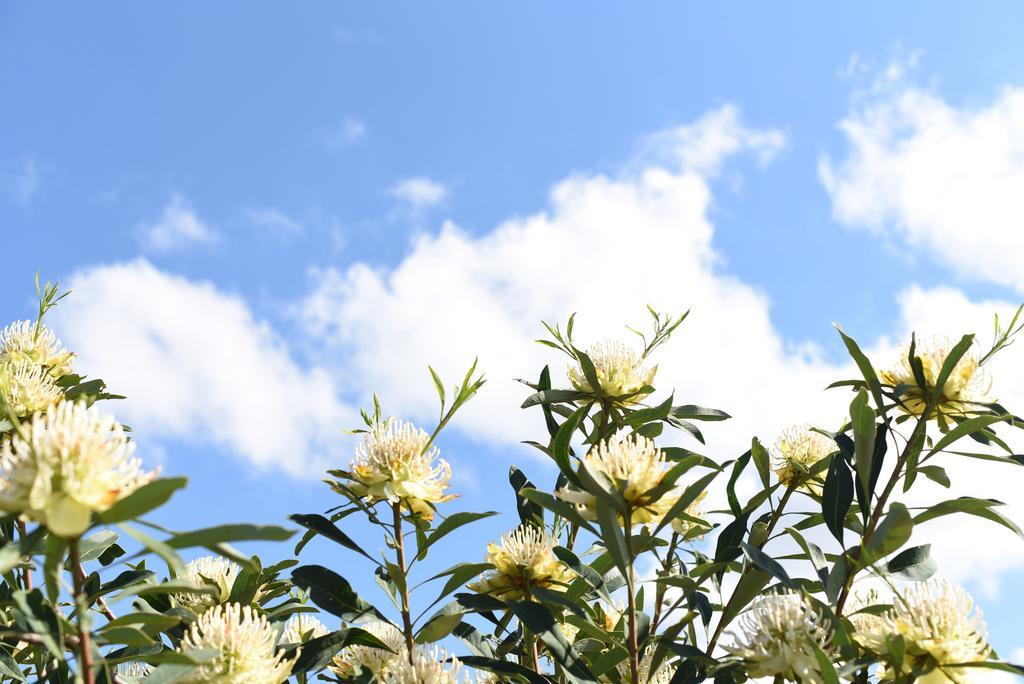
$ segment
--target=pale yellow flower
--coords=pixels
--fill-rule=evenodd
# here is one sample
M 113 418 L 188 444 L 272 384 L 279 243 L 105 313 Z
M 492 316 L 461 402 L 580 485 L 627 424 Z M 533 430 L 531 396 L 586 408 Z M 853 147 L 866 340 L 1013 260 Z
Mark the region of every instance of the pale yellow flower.
M 462 679 L 462 663 L 456 658 L 448 655 L 444 649 L 436 646 L 431 648 L 420 647 L 414 650 L 411 659 L 403 657 L 397 661 L 387 677 L 382 680 L 388 684 L 459 684 Z
M 342 678 L 350 678 L 362 671 L 367 671 L 379 680 L 385 680 L 396 662 L 405 658 L 406 648 L 404 636 L 400 630 L 392 624 L 378 620 L 374 620 L 355 626 L 366 631 L 383 643 L 390 650 L 360 645 L 346 647 L 335 656 L 329 668 L 334 673 Z
M 928 671 L 916 680 L 925 684 L 965 684 L 971 680 L 976 671 L 968 667 L 950 667 L 950 665 L 972 663 L 985 661 L 991 653 L 987 640 L 987 631 L 981 610 L 976 608 L 970 595 L 960 587 L 941 580 L 931 580 L 912 586 L 894 600 L 893 608 L 880 617 L 858 627 L 858 642 L 876 654 L 885 654 L 888 650 L 886 638 L 890 635 L 901 635 L 904 641 L 905 655 L 900 668 L 903 673 L 910 673 L 915 668 Z M 887 679 L 895 679 L 891 668 L 884 674 Z
M 286 624 L 279 641 L 282 644 L 299 644 L 328 635 L 331 631 L 318 619 L 308 614 L 300 613 L 290 618 Z
M 623 405 L 634 404 L 642 398 L 640 391 L 646 386 L 652 385 L 658 366 L 644 367 L 644 360 L 624 344 L 616 341 L 606 341 L 586 349 L 587 354 L 594 366 L 598 382 L 598 387 L 592 387 L 580 366 L 570 366 L 568 370 L 569 379 L 574 388 L 581 392 L 612 400 L 616 403 Z
M 615 490 L 619 492 L 632 511 L 631 521 L 634 525 L 660 521 L 682 494 L 682 488 L 674 487 L 659 496 L 652 496 L 651 491 L 659 485 L 669 468 L 663 453 L 652 440 L 640 435 L 630 435 L 620 432 L 591 449 L 581 460 L 590 471 L 604 476 Z M 556 493 L 563 500 L 576 504 L 581 516 L 590 520 L 597 519 L 597 497 L 583 490 L 563 489 Z
M 710 529 L 709 525 L 699 523 L 679 517 L 671 520 L 671 525 L 673 530 L 685 539 L 700 539 L 706 531 Z M 697 496 L 687 507 L 684 512 L 688 516 L 692 518 L 702 519 L 704 512 L 702 503 L 707 494 L 707 491 L 702 491 Z
M 557 589 L 572 580 L 573 574 L 552 552 L 558 541 L 552 535 L 532 525 L 522 525 L 510 533 L 501 536 L 500 544 L 488 544 L 485 561 L 496 567 L 486 573 L 479 581 L 469 584 L 468 588 L 478 592 L 489 594 L 503 600 L 528 598 L 533 588 L 537 587 Z
M 201 682 L 208 684 L 280 684 L 287 679 L 295 660 L 285 659 L 283 651 L 277 651 L 277 633 L 267 619 L 246 606 L 231 603 L 211 608 L 201 615 L 186 632 L 178 648 L 183 652 L 208 649 L 218 652 L 217 656 L 200 666 L 182 681 Z
M 59 378 L 72 372 L 72 363 L 74 354 L 66 350 L 58 338 L 44 324 L 37 329 L 35 322 L 25 320 L 12 323 L 0 331 L 0 362 L 6 363 L 20 361 L 26 361 L 44 367 L 52 377 Z
M 816 654 L 819 649 L 830 655 L 832 649 L 830 635 L 824 618 L 797 593 L 784 592 L 763 596 L 738 618 L 738 633 L 732 632 L 734 644 L 722 646 L 733 655 L 745 660 L 748 675 L 755 677 L 779 676 L 805 684 L 822 684 L 823 678 Z
M 429 521 L 435 516 L 431 505 L 448 501 L 456 497 L 445 494 L 452 473 L 447 461 L 439 458 L 439 450 L 430 444 L 429 434 L 407 422 L 388 420 L 373 427 L 365 436 L 362 444 L 357 447 L 356 456 L 351 465 L 351 481 L 348 486 L 356 495 L 370 501 L 386 500 L 392 503 L 401 502 L 403 507 Z
M 818 462 L 838 450 L 836 443 L 828 437 L 812 430 L 810 425 L 797 425 L 789 428 L 780 434 L 772 451 L 772 469 L 781 484 L 787 487 L 795 483 L 799 489 L 820 495 L 823 481 L 823 474 L 819 473 L 812 478 L 808 473 Z
M 200 612 L 214 605 L 227 602 L 230 596 L 232 588 L 240 570 L 239 566 L 233 562 L 219 556 L 203 556 L 195 559 L 186 564 L 186 578 L 198 587 L 211 588 L 216 589 L 217 595 L 193 592 L 177 594 L 173 597 L 178 603 L 196 612 Z
M 147 664 L 136 661 L 131 661 L 117 664 L 116 670 L 119 680 L 130 682 L 141 681 L 150 674 L 150 668 Z
M 921 363 L 926 386 L 923 392 L 915 378 L 909 359 L 909 345 L 900 345 L 900 362 L 894 368 L 878 371 L 881 381 L 894 387 L 902 385 L 908 388 L 901 397 L 901 409 L 912 415 L 920 415 L 924 411 L 928 395 L 932 392 L 945 359 L 955 345 L 950 339 L 941 336 L 928 339 L 917 339 L 915 352 Z M 978 357 L 973 349 L 969 349 L 959 360 L 943 387 L 942 397 L 937 406 L 938 413 L 959 417 L 978 409 L 973 403 L 985 403 L 995 401 L 989 395 L 992 383 L 987 373 L 980 367 Z
M 15 434 L 0 453 L 0 510 L 21 515 L 46 526 L 56 535 L 69 538 L 79 536 L 88 529 L 92 513 L 106 511 L 115 503 L 155 477 L 156 473 L 143 472 L 140 460 L 133 457 L 134 443 L 129 441 L 122 428 L 113 418 L 81 403 L 61 402 L 45 414 L 36 414 L 29 423 L 23 425 L 25 435 Z
M 46 368 L 27 360 L 14 360 L 0 363 L 0 392 L 4 402 L 17 417 L 24 417 L 39 412 L 44 412 L 63 398 L 63 392 Z

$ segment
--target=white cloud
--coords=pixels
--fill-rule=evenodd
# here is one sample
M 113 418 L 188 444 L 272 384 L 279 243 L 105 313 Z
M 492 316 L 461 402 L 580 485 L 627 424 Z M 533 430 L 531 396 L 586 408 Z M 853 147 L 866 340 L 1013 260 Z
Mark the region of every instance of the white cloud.
M 127 400 L 107 405 L 145 437 L 172 437 L 195 443 L 213 443 L 228 448 L 261 468 L 277 468 L 296 476 L 319 474 L 326 462 L 337 463 L 342 445 L 341 430 L 356 424 L 357 417 L 339 401 L 329 375 L 320 368 L 302 369 L 266 323 L 257 319 L 242 299 L 223 292 L 210 283 L 194 282 L 158 270 L 142 258 L 133 262 L 93 267 L 72 275 L 73 298 L 55 311 L 54 326 L 79 357 L 78 368 L 105 379 L 113 391 L 127 395 Z
M 295 219 L 275 208 L 249 208 L 245 213 L 250 223 L 259 228 L 269 230 L 281 236 L 291 236 L 303 233 L 303 225 Z
M 860 99 L 839 126 L 849 143 L 849 154 L 838 163 L 826 158 L 820 163 L 820 175 L 832 199 L 834 216 L 842 222 L 866 228 L 878 234 L 898 236 L 911 248 L 929 253 L 962 276 L 999 283 L 1024 292 L 1024 270 L 1020 269 L 1019 255 L 1024 249 L 1024 232 L 1021 221 L 1024 208 L 1024 88 L 1005 88 L 985 106 L 956 108 L 927 90 L 899 87 L 900 73 L 886 77 L 887 85 L 866 99 Z
M 346 116 L 337 127 L 330 131 L 325 137 L 325 142 L 328 147 L 333 148 L 341 148 L 346 147 L 360 140 L 366 136 L 367 128 L 365 122 L 358 118 L 351 116 Z
M 25 157 L 17 160 L 0 161 L 0 193 L 6 194 L 15 204 L 24 205 L 30 203 L 38 190 L 41 178 L 41 171 L 35 159 L 31 157 Z
M 183 196 L 175 194 L 164 208 L 160 216 L 155 222 L 141 225 L 138 230 L 144 247 L 152 252 L 167 252 L 181 249 L 192 244 L 213 244 L 220 238 L 213 230 L 197 216 L 190 204 Z
M 441 183 L 426 177 L 411 177 L 399 181 L 389 190 L 389 194 L 404 205 L 406 209 L 413 211 L 420 211 L 441 204 L 448 196 L 448 189 Z

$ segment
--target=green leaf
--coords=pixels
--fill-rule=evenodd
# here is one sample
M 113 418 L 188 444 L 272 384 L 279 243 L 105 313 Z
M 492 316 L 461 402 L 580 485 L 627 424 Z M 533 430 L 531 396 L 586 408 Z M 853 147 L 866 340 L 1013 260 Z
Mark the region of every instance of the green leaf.
M 719 421 L 731 418 L 731 416 L 723 411 L 717 409 L 707 408 L 695 405 L 680 405 L 672 408 L 671 415 L 678 419 L 712 421 Z
M 727 496 L 730 508 L 734 515 L 738 516 L 741 511 L 741 507 L 734 489 L 739 476 L 751 459 L 751 451 L 748 450 L 735 461 L 727 486 Z
M 317 514 L 295 514 L 289 516 L 289 519 L 310 530 L 342 546 L 358 553 L 376 564 L 378 561 L 365 552 L 361 547 L 339 528 L 324 516 Z
M 544 643 L 552 659 L 562 667 L 567 681 L 574 684 L 596 684 L 596 678 L 590 671 L 585 662 L 575 651 L 562 634 L 552 613 L 546 606 L 533 602 L 517 601 L 509 603 L 509 607 L 524 626 Z
M 844 458 L 839 452 L 832 454 L 823 489 L 821 504 L 824 521 L 829 530 L 839 542 L 843 543 L 846 516 L 854 497 L 854 488 L 852 474 Z
M 446 395 L 444 386 L 442 381 L 434 369 L 428 365 L 428 369 L 432 378 L 442 406 L 444 407 L 446 400 Z
M 613 605 L 609 590 L 601 573 L 583 563 L 575 553 L 563 546 L 556 546 L 553 550 L 554 554 L 568 567 L 575 572 L 580 579 L 593 590 L 609 605 Z
M 433 643 L 448 636 L 461 622 L 466 612 L 466 608 L 457 601 L 453 601 L 443 607 L 428 619 L 415 636 L 415 642 L 419 644 Z
M 90 536 L 80 540 L 79 547 L 79 556 L 82 563 L 89 562 L 98 559 L 106 550 L 117 542 L 119 538 L 119 534 L 111 530 L 102 530 Z
M 894 552 L 902 547 L 910 538 L 915 523 L 904 504 L 894 502 L 890 504 L 889 509 L 882 521 L 871 537 L 865 549 L 864 564 L 869 564 Z
M 105 511 L 96 515 L 97 520 L 103 523 L 116 523 L 137 518 L 161 506 L 168 501 L 174 492 L 186 486 L 188 478 L 177 477 L 159 479 L 144 485 L 116 503 Z
M 782 566 L 761 549 L 746 542 L 741 542 L 741 547 L 746 558 L 756 567 L 766 572 L 780 580 L 784 586 L 793 589 L 797 589 L 796 585 Z
M 524 680 L 531 684 L 547 684 L 549 680 L 529 669 L 515 662 L 478 655 L 460 657 L 460 661 L 466 665 L 479 670 L 485 670 L 499 675 L 501 682 L 515 682 Z
M 946 515 L 959 512 L 980 517 L 991 520 L 1009 529 L 1019 536 L 1024 537 L 1024 534 L 1018 526 L 993 508 L 1004 504 L 998 500 L 990 499 L 980 499 L 972 497 L 958 497 L 960 498 L 945 501 L 932 506 L 915 516 L 914 522 L 918 524 Z
M 872 464 L 875 448 L 876 434 L 875 413 L 868 404 L 867 393 L 862 389 L 856 395 L 850 406 L 850 413 L 854 436 L 854 461 L 859 483 L 863 493 L 861 499 L 863 507 L 867 508 L 870 504 Z
M 597 515 L 601 533 L 600 537 L 617 568 L 624 577 L 628 574 L 628 568 L 632 561 L 627 548 L 624 534 L 615 510 L 608 506 L 597 506 Z
M 861 350 L 855 340 L 846 335 L 838 325 L 836 327 L 851 357 L 855 362 L 863 377 L 871 393 L 876 408 L 885 415 L 885 406 L 881 389 L 881 385 L 873 365 L 867 357 Z
M 0 548 L 0 574 L 6 574 L 21 562 L 23 558 L 30 555 L 37 550 L 47 531 L 43 526 L 39 526 L 26 536 L 17 541 L 9 541 Z
M 757 437 L 752 438 L 751 452 L 752 458 L 763 486 L 767 488 L 770 484 L 770 478 L 771 474 L 770 467 L 770 457 L 768 452 L 759 441 Z
M 950 480 L 946 472 L 942 467 L 935 465 L 918 466 L 918 472 L 926 477 L 930 480 L 948 489 L 951 485 Z
M 387 620 L 376 608 L 358 597 L 347 580 L 333 571 L 318 565 L 308 565 L 295 568 L 291 575 L 293 582 L 299 587 L 309 592 L 310 600 L 322 609 L 349 622 L 371 615 L 383 620 Z
M 1010 417 L 1001 415 L 981 415 L 967 419 L 945 434 L 939 440 L 931 449 L 925 458 L 930 457 L 946 448 L 965 436 L 968 436 L 989 426 L 995 423 L 1005 421 Z
M 497 515 L 496 511 L 488 511 L 483 513 L 463 512 L 455 513 L 448 517 L 428 535 L 426 541 L 421 547 L 417 555 L 418 560 L 425 558 L 427 549 L 442 538 L 461 527 L 478 520 Z
M 572 468 L 569 458 L 570 445 L 573 434 L 589 412 L 592 404 L 587 404 L 573 412 L 559 428 L 551 443 L 551 453 L 561 472 L 573 483 L 577 483 L 577 478 Z
M 653 534 L 656 535 L 675 519 L 685 512 L 687 508 L 700 494 L 706 490 L 708 486 L 718 475 L 720 471 L 714 471 L 703 476 L 686 488 L 680 497 L 672 506 L 655 528 Z
M 974 334 L 968 334 L 963 336 L 959 342 L 952 348 L 945 358 L 940 371 L 936 379 L 931 405 L 935 407 L 941 399 L 943 389 L 948 378 L 951 374 L 960 360 L 973 344 L 974 338 Z
M 345 629 L 341 629 L 303 643 L 299 652 L 298 658 L 292 668 L 292 674 L 321 670 L 326 667 L 340 650 L 351 645 L 361 645 L 380 649 L 391 652 L 387 646 L 371 634 L 359 628 L 352 627 Z
M 572 402 L 586 395 L 576 390 L 554 389 L 548 389 L 537 392 L 526 399 L 520 407 L 524 409 L 537 405 L 545 405 L 555 403 Z
M 921 546 L 913 547 L 900 552 L 886 563 L 884 570 L 887 574 L 891 574 L 910 581 L 923 581 L 934 575 L 938 568 L 937 563 L 930 556 L 930 543 Z
M 544 524 L 544 509 L 539 505 L 526 499 L 520 493 L 525 488 L 536 489 L 535 485 L 526 477 L 524 473 L 515 466 L 511 466 L 509 472 L 509 482 L 515 493 L 517 510 L 522 524 L 530 524 L 542 528 Z
M 239 524 L 228 524 L 176 534 L 167 540 L 167 545 L 172 548 L 186 548 L 198 546 L 208 547 L 216 544 L 243 541 L 285 541 L 293 535 L 294 531 L 279 526 L 267 525 Z

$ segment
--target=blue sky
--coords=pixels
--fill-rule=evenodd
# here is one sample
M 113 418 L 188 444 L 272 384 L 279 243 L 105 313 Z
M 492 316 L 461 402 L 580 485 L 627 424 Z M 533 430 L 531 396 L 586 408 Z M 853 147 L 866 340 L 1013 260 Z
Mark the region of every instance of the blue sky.
M 881 354 L 915 325 L 956 332 L 1021 299 L 1019 210 L 1024 208 L 1024 56 L 1018 30 L 1024 9 L 1015 4 L 873 3 L 850 6 L 646 2 L 641 10 L 614 3 L 419 4 L 306 3 L 290 12 L 269 3 L 87 4 L 25 2 L 0 6 L 0 221 L 10 254 L 1 275 L 4 320 L 31 316 L 33 273 L 76 284 L 56 331 L 80 351 L 85 370 L 133 389 L 123 411 L 140 428 L 139 443 L 167 472 L 189 474 L 193 482 L 168 511 L 185 526 L 247 518 L 271 521 L 332 505 L 306 465 L 347 462 L 353 444 L 339 433 L 368 392 L 379 389 L 396 412 L 429 421 L 429 361 L 453 375 L 478 352 L 491 379 L 489 398 L 445 441 L 467 509 L 497 508 L 510 514 L 452 543 L 471 554 L 513 521 L 503 479 L 512 460 L 548 481 L 552 472 L 515 443 L 541 427 L 518 416 L 512 374 L 536 374 L 539 350 L 503 365 L 504 344 L 527 344 L 538 317 L 590 311 L 596 330 L 636 318 L 638 309 L 603 311 L 579 282 L 619 279 L 628 304 L 655 300 L 693 309 L 694 350 L 713 355 L 718 335 L 759 362 L 746 371 L 735 355 L 699 359 L 722 367 L 720 384 L 745 389 L 735 427 L 714 429 L 723 459 L 755 431 L 769 439 L 782 421 L 825 420 L 814 391 L 843 374 L 843 355 L 830 324 L 835 320 Z M 999 648 L 1018 649 L 1022 543 L 978 562 L 1000 577 L 996 586 L 952 562 L 955 574 L 983 598 Z M 707 378 L 670 359 L 661 376 L 708 404 L 725 393 Z M 279 413 L 260 415 L 261 390 L 278 397 Z M 663 276 L 644 275 L 643 254 L 657 255 Z M 664 166 L 671 179 L 667 190 L 643 175 Z M 332 550 L 317 546 L 309 557 L 330 563 Z M 279 422 L 268 443 L 251 435 Z M 616 222 L 588 233 L 587 220 Z M 503 405 L 513 427 L 496 427 Z

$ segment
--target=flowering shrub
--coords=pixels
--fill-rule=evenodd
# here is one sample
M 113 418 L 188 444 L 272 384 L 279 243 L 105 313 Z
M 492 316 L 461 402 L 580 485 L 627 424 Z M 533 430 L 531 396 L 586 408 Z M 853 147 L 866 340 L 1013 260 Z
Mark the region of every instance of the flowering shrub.
M 1023 467 L 1002 436 L 1023 423 L 996 400 L 985 364 L 1024 328 L 1020 310 L 984 350 L 974 339 L 911 341 L 888 370 L 877 370 L 852 338 L 839 331 L 860 376 L 835 382 L 828 391 L 851 393 L 849 412 L 836 432 L 803 424 L 786 430 L 767 448 L 755 437 L 748 451 L 731 459 L 710 455 L 698 423 L 728 420 L 728 414 L 659 395 L 655 352 L 684 321 L 651 311 L 652 327 L 635 348 L 616 340 L 582 348 L 574 341 L 572 317 L 565 328 L 549 325 L 542 343 L 567 357 L 566 388 L 557 387 L 549 366 L 528 387 L 522 409 L 541 412 L 548 434 L 529 442 L 557 467 L 557 481 L 543 488 L 514 466 L 508 477 L 519 524 L 484 549 L 472 551 L 445 570 L 423 578 L 422 562 L 458 530 L 492 514 L 458 511 L 440 436 L 457 413 L 485 384 L 474 363 L 452 394 L 431 369 L 440 404 L 439 422 L 429 431 L 384 413 L 378 400 L 365 412 L 350 465 L 326 473 L 338 504 L 325 512 L 297 513 L 290 520 L 304 531 L 293 550 L 297 557 L 317 537 L 351 554 L 338 568 L 242 556 L 229 544 L 247 540 L 284 541 L 296 533 L 286 527 L 239 524 L 173 532 L 145 520 L 186 482 L 143 469 L 128 430 L 110 414 L 106 384 L 77 373 L 74 356 L 42 321 L 63 295 L 50 283 L 39 288 L 39 317 L 10 325 L 0 333 L 0 601 L 0 681 L 272 684 L 289 681 L 416 683 L 439 682 L 697 683 L 738 684 L 752 678 L 823 684 L 876 681 L 969 683 L 987 669 L 1024 674 L 1024 667 L 1001 661 L 989 643 L 982 615 L 964 590 L 943 580 L 927 545 L 914 545 L 915 528 L 950 514 L 978 516 L 1022 534 L 993 500 L 961 496 L 911 510 L 897 499 L 923 477 L 948 486 L 945 459 L 978 458 Z M 361 598 L 343 574 L 371 570 L 386 600 Z M 369 530 L 379 532 L 386 550 L 374 556 L 355 539 Z M 760 482 L 752 497 L 740 497 L 741 477 Z M 192 547 L 209 553 L 184 564 L 178 552 Z M 987 446 L 979 453 L 964 445 L 967 438 Z

